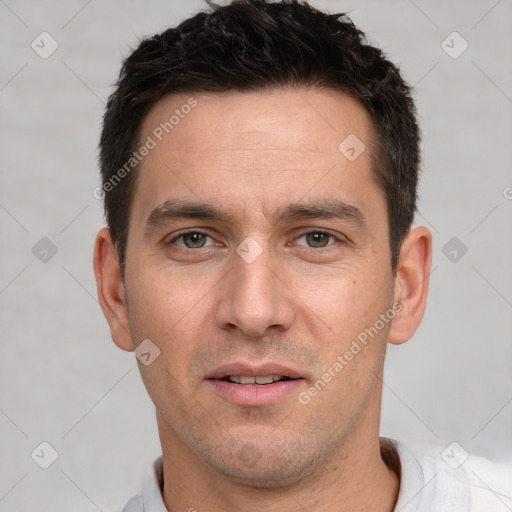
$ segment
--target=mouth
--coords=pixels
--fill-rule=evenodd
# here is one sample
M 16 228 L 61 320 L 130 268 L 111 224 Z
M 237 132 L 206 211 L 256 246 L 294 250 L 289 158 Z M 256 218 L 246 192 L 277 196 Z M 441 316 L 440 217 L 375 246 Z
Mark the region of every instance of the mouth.
M 289 377 L 276 375 L 259 376 L 255 377 L 247 376 L 235 376 L 232 375 L 217 379 L 225 382 L 229 382 L 242 385 L 262 385 L 264 386 L 272 384 L 275 382 L 279 382 L 292 380 L 296 380 Z
M 212 373 L 206 380 L 210 387 L 216 395 L 229 402 L 236 405 L 253 407 L 273 405 L 281 401 L 288 395 L 305 385 L 306 379 L 298 372 L 290 368 L 275 364 L 269 364 L 257 367 L 244 364 L 233 364 L 221 367 Z

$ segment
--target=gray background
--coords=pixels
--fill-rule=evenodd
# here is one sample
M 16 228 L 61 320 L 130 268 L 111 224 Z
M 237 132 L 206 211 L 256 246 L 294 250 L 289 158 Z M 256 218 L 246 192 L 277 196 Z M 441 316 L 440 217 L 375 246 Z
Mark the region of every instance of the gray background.
M 99 182 L 96 150 L 104 104 L 123 58 L 141 37 L 180 21 L 205 5 L 199 0 L 185 2 L 97 1 L 48 2 L 0 0 L 0 39 L 2 58 L 0 73 L 0 229 L 2 234 L 0 276 L 0 322 L 3 348 L 0 363 L 0 511 L 54 510 L 117 511 L 139 489 L 145 467 L 160 451 L 153 408 L 140 379 L 133 355 L 115 348 L 97 302 L 91 262 L 94 235 L 103 223 L 101 204 L 91 194 Z M 397 0 L 390 1 L 318 0 L 312 4 L 336 12 L 348 11 L 356 23 L 400 66 L 407 80 L 416 87 L 416 98 L 424 135 L 424 171 L 417 223 L 430 227 L 434 236 L 434 257 L 430 296 L 424 320 L 414 339 L 402 346 L 390 347 L 385 376 L 382 434 L 407 442 L 439 447 L 437 454 L 455 439 L 471 456 L 483 455 L 496 461 L 510 460 L 512 452 L 512 270 L 512 172 L 512 59 L 512 3 L 508 0 L 457 1 Z M 46 471 L 29 456 L 43 440 L 49 442 L 60 455 Z M 59 48 L 45 60 L 30 45 L 45 30 L 58 42 Z M 57 247 L 56 255 L 35 254 L 32 247 L 45 236 Z M 470 46 L 459 58 L 452 58 L 465 44 L 455 36 L 446 37 L 456 30 Z M 461 243 L 468 249 L 462 258 Z

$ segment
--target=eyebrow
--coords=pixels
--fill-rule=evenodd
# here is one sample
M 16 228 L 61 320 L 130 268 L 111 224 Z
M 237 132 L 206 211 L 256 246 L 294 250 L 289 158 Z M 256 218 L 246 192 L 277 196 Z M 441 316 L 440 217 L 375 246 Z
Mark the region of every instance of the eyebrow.
M 291 203 L 278 209 L 267 218 L 274 225 L 296 220 L 333 219 L 338 219 L 350 222 L 364 230 L 369 229 L 361 209 L 338 200 L 318 200 L 310 203 Z M 198 219 L 216 221 L 231 224 L 239 223 L 240 219 L 231 212 L 211 204 L 196 202 L 186 202 L 176 199 L 169 199 L 151 211 L 145 225 L 145 236 L 150 236 L 154 231 L 167 224 L 178 219 Z
M 150 214 L 145 225 L 145 235 L 148 236 L 160 227 L 177 219 L 197 219 L 212 220 L 227 223 L 234 223 L 236 219 L 234 215 L 213 205 L 204 203 L 186 202 L 176 199 L 171 199 L 156 207 Z
M 279 209 L 273 214 L 272 219 L 274 223 L 282 223 L 294 220 L 317 219 L 337 219 L 351 222 L 361 229 L 367 230 L 368 226 L 364 215 L 360 209 L 352 205 L 350 205 L 340 200 L 332 200 L 326 199 L 307 203 L 291 203 L 286 206 Z

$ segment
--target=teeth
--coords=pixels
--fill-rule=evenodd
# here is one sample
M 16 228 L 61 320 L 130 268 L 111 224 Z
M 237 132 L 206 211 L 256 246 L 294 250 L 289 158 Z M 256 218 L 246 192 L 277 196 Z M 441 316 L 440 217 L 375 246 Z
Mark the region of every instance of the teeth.
M 259 376 L 255 379 L 257 384 L 268 384 L 273 382 L 273 376 L 271 375 L 267 376 Z
M 260 376 L 256 377 L 244 376 L 229 376 L 229 380 L 234 383 L 243 384 L 269 384 L 273 382 L 281 380 L 282 377 L 278 375 L 269 375 L 267 376 Z

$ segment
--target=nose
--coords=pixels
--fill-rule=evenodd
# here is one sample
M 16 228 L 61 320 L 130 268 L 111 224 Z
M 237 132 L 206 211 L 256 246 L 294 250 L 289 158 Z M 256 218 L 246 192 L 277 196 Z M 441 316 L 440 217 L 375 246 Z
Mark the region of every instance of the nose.
M 267 330 L 274 329 L 287 330 L 292 324 L 295 316 L 293 304 L 293 293 L 286 284 L 284 277 L 279 275 L 279 266 L 273 261 L 268 251 L 264 250 L 255 260 L 245 259 L 238 254 L 234 254 L 232 266 L 221 286 L 222 290 L 219 304 L 216 314 L 216 319 L 220 328 L 232 330 L 238 329 L 248 336 L 257 337 L 267 334 Z

